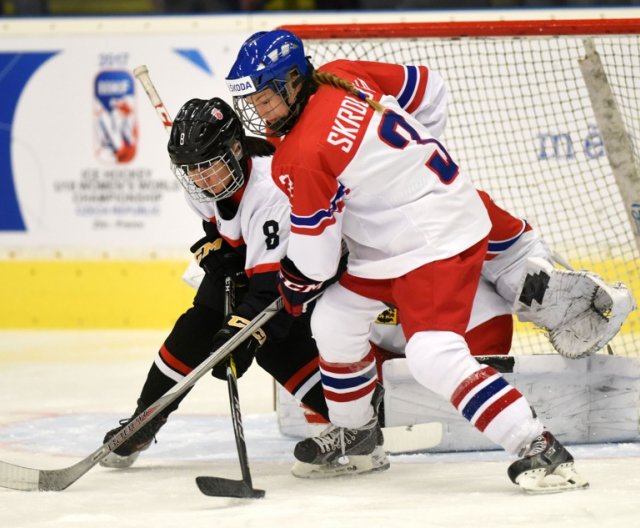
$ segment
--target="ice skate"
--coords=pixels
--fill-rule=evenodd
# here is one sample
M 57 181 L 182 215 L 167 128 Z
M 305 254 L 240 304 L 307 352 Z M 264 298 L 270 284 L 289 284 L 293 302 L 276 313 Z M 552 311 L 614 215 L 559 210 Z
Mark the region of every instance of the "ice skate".
M 323 431 L 319 436 L 305 439 L 297 444 L 294 451 L 294 455 L 297 460 L 292 470 L 294 476 L 302 478 L 324 478 L 386 470 L 390 465 L 382 445 L 383 441 L 383 435 L 376 416 L 361 428 L 351 429 L 332 425 Z
M 520 486 L 528 493 L 549 493 L 588 488 L 589 484 L 583 477 L 576 472 L 572 455 L 555 438 L 550 432 L 546 431 L 541 435 L 535 438 L 520 454 L 521 458 L 510 465 L 508 469 L 509 478 L 516 484 Z
M 167 419 L 164 415 L 159 414 L 134 434 L 124 443 L 100 461 L 101 466 L 112 468 L 127 468 L 131 466 L 138 457 L 140 453 L 148 448 L 154 440 L 156 434 L 162 426 L 166 423 Z M 133 415 L 127 419 L 120 420 L 119 426 L 107 432 L 102 443 L 106 443 L 134 418 L 146 408 L 146 405 L 139 405 Z

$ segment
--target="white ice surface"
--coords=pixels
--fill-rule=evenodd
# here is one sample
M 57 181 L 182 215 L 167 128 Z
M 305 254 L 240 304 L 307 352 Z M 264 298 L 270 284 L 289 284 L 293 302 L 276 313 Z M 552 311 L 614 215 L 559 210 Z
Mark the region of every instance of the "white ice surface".
M 193 478 L 205 474 L 237 479 L 241 478 L 230 423 L 225 383 L 204 377 L 158 436 L 158 440 L 130 470 L 113 470 L 97 466 L 63 492 L 21 492 L 0 488 L 0 528 L 98 528 L 107 527 L 166 528 L 255 527 L 260 528 L 381 527 L 458 527 L 507 528 L 534 527 L 640 527 L 640 444 L 572 446 L 579 471 L 591 480 L 590 490 L 541 496 L 525 495 L 507 479 L 506 470 L 510 460 L 502 451 L 392 457 L 389 472 L 340 479 L 304 481 L 290 476 L 294 440 L 280 435 L 272 405 L 272 382 L 256 367 L 240 380 L 240 395 L 254 487 L 267 490 L 265 499 L 251 500 L 206 497 L 199 492 Z M 0 459 L 30 467 L 51 469 L 69 466 L 88 455 L 100 445 L 105 432 L 130 413 L 163 333 L 112 333 L 108 332 L 40 333 L 0 332 Z

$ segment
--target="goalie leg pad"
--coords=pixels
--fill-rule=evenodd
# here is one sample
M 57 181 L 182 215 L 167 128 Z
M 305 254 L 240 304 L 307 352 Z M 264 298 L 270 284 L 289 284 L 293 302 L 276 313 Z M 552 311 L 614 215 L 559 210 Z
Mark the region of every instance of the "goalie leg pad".
M 514 309 L 520 320 L 533 322 L 547 331 L 551 342 L 558 353 L 567 358 L 576 359 L 593 354 L 606 345 L 617 333 L 629 313 L 636 308 L 636 304 L 628 288 L 619 282 L 608 286 L 598 275 L 590 272 L 562 270 L 558 269 L 543 259 L 531 258 L 527 262 Z

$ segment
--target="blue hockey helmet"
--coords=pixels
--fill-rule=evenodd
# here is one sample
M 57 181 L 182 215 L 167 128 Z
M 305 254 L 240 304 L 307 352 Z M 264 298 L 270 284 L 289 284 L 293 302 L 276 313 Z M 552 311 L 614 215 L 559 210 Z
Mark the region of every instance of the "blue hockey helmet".
M 286 30 L 261 31 L 249 37 L 241 47 L 236 60 L 226 79 L 228 88 L 233 98 L 235 108 L 248 130 L 259 135 L 280 135 L 293 126 L 301 101 L 290 102 L 288 96 L 292 81 L 291 73 L 296 73 L 294 84 L 298 85 L 311 75 L 313 68 L 305 55 L 303 43 L 297 36 Z M 269 128 L 276 133 L 271 134 L 267 133 L 266 126 L 249 103 L 245 102 L 245 97 L 259 92 L 269 88 L 282 97 L 289 106 L 292 114 L 289 118 L 278 123 L 270 123 Z M 290 126 L 286 126 L 284 121 L 288 122 Z

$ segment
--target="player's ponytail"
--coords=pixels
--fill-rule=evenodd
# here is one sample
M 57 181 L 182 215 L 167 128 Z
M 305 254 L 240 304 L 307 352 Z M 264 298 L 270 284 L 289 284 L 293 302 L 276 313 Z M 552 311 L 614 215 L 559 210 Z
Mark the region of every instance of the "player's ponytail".
M 329 72 L 314 70 L 312 73 L 313 80 L 319 85 L 326 85 L 341 89 L 358 98 L 366 102 L 375 110 L 382 113 L 385 109 L 385 107 L 376 101 L 368 97 L 353 84 L 349 81 Z

